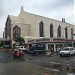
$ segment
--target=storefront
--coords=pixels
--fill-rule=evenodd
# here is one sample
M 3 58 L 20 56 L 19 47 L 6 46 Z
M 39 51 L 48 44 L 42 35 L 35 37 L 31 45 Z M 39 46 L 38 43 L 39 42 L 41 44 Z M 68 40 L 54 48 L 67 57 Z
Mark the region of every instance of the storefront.
M 42 38 L 40 39 L 33 39 L 28 41 L 28 44 L 32 46 L 33 45 L 41 45 L 46 48 L 44 49 L 47 50 L 50 48 L 52 48 L 54 52 L 55 50 L 56 52 L 57 48 L 62 48 L 68 46 L 74 46 L 75 40 L 68 39 L 64 39 L 60 38 L 59 39 L 55 38 L 54 37 L 51 41 L 50 38 Z
M 3 48 L 11 49 L 12 47 L 12 43 L 11 39 L 2 39 L 2 42 Z

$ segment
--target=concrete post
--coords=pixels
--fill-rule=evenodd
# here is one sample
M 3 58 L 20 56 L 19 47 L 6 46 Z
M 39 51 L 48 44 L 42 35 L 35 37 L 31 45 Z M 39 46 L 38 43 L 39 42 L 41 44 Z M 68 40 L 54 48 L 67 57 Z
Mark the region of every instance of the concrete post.
M 48 44 L 47 43 L 45 44 L 46 50 L 47 52 L 48 49 Z
M 56 44 L 54 44 L 54 52 L 56 52 Z

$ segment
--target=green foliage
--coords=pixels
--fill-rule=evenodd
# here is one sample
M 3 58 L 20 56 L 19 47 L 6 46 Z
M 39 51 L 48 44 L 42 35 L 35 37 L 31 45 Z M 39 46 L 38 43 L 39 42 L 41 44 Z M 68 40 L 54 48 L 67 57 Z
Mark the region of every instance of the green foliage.
M 0 47 L 4 46 L 3 45 L 2 41 L 0 41 Z
M 13 51 L 15 48 L 15 42 L 13 45 Z
M 24 45 L 25 43 L 24 38 L 22 37 L 17 37 L 15 41 L 17 43 L 20 45 Z

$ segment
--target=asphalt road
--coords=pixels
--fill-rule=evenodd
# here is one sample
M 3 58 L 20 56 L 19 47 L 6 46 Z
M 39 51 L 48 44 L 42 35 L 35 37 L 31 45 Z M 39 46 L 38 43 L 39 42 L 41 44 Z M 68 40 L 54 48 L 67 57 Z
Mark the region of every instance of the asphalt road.
M 35 56 L 28 54 L 26 54 L 25 52 L 24 57 L 22 60 L 18 59 L 14 59 L 12 55 L 11 51 L 4 51 L 0 52 L 0 75 L 67 75 L 68 72 L 64 71 L 65 68 L 66 70 L 65 66 L 63 67 L 62 65 L 67 65 L 72 63 L 73 66 L 75 66 L 73 64 L 75 64 L 74 60 L 75 62 L 75 56 L 65 57 L 60 57 L 58 53 L 58 55 L 53 55 L 49 57 L 48 57 L 44 54 L 35 55 Z M 62 68 L 63 71 L 61 71 Z M 70 72 L 72 72 L 71 70 Z

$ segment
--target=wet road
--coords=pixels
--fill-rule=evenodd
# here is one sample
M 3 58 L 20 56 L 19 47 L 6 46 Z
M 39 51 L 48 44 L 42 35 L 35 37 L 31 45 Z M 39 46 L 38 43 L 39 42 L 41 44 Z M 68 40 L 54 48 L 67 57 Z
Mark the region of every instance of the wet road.
M 14 59 L 13 58 L 11 51 L 1 51 L 0 54 L 0 63 L 10 62 Z
M 24 56 L 24 60 L 14 59 L 12 55 L 12 52 L 10 51 L 2 51 L 4 52 L 0 52 L 0 75 L 62 75 L 64 74 L 60 72 L 60 68 L 62 67 L 59 66 L 54 68 L 52 65 L 57 63 L 58 64 L 70 64 L 71 61 L 75 61 L 75 56 L 67 57 L 61 57 L 58 55 L 54 55 L 50 57 L 48 57 L 45 55 L 39 55 L 33 56 L 25 53 Z M 64 75 L 67 75 L 65 72 Z

